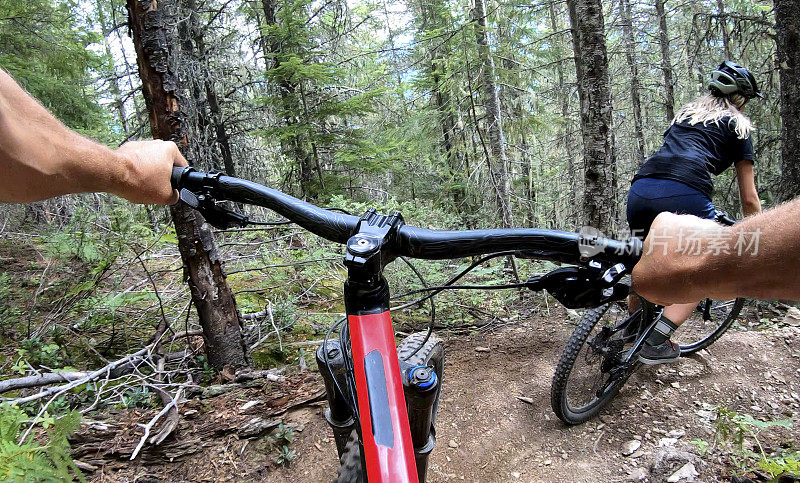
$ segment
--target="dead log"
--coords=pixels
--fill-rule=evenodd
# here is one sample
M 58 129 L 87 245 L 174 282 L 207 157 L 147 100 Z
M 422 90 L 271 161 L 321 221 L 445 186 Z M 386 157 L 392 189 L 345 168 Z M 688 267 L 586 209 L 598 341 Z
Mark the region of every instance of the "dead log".
M 73 381 L 85 377 L 88 373 L 84 372 L 66 371 L 60 371 L 62 372 L 43 373 L 17 378 L 0 381 L 0 394 L 10 391 L 38 387 L 53 384 Z

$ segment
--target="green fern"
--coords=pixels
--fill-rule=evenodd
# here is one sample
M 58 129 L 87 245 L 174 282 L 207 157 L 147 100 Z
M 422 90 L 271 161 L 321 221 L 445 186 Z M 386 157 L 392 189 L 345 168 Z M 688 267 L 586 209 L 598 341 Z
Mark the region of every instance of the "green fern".
M 0 481 L 19 482 L 46 482 L 85 481 L 84 477 L 71 459 L 67 437 L 79 427 L 81 415 L 76 411 L 72 411 L 56 421 L 43 435 L 41 439 L 48 439 L 49 443 L 43 445 L 30 441 L 19 442 L 24 423 L 28 418 L 27 414 L 15 406 L 4 404 L 0 406 Z

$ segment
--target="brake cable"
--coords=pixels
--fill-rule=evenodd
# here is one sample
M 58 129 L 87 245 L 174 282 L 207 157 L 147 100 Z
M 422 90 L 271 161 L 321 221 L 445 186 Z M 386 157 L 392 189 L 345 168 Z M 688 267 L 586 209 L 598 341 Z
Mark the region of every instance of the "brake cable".
M 399 306 L 393 307 L 389 310 L 399 310 L 410 307 L 433 297 L 444 290 L 450 289 L 450 287 L 459 287 L 452 285 L 457 281 L 473 270 L 479 265 L 491 259 L 503 256 L 513 255 L 516 251 L 503 251 L 489 254 L 472 263 L 472 264 L 441 286 L 429 287 L 425 289 L 421 289 L 393 296 L 392 299 L 420 292 L 432 292 L 427 295 L 418 299 L 403 304 Z M 512 288 L 514 287 L 495 286 L 499 288 Z M 519 286 L 525 286 L 523 283 Z
M 503 256 L 512 255 L 515 251 L 505 251 L 487 255 L 472 264 L 460 273 L 441 286 L 429 286 L 423 275 L 406 256 L 399 257 L 412 270 L 422 283 L 424 288 L 397 295 L 391 298 L 397 298 L 419 293 L 430 292 L 425 296 L 391 309 L 396 310 L 407 308 L 430 299 L 430 318 L 426 335 L 422 342 L 406 359 L 416 354 L 429 340 L 435 325 L 435 303 L 433 297 L 444 290 L 467 289 L 480 289 L 487 290 L 496 289 L 519 288 L 525 287 L 525 283 L 486 286 L 476 285 L 452 285 L 457 281 L 483 263 L 491 259 Z M 251 219 L 247 216 L 218 206 L 210 199 L 203 197 L 198 197 L 193 193 L 189 192 L 181 198 L 191 206 L 206 214 L 207 219 L 212 218 L 220 224 L 227 225 L 217 227 L 226 230 L 228 223 L 233 223 L 243 226 L 249 225 L 266 226 L 277 226 L 293 224 L 292 220 L 270 221 L 260 221 Z M 345 316 L 332 325 L 326 333 L 323 343 L 323 347 L 327 348 L 327 343 L 333 330 L 347 320 Z M 347 210 L 336 207 L 327 207 L 323 209 L 350 214 Z M 330 372 L 330 366 L 327 350 L 323 350 L 324 362 Z M 338 381 L 334 378 L 337 390 L 343 393 Z M 189 190 L 182 190 L 182 195 Z M 195 196 L 189 196 L 186 200 L 188 193 Z
M 421 344 L 407 357 L 403 360 L 407 360 L 415 355 L 429 340 L 434 328 L 435 322 L 435 306 L 434 297 L 430 298 L 431 313 L 426 335 Z M 429 286 L 425 279 L 415 266 L 410 261 L 406 256 L 400 256 L 401 260 L 406 263 L 417 276 L 425 287 L 423 290 L 428 290 Z
M 332 372 L 328 356 L 327 345 L 330 336 L 335 328 L 341 325 L 348 318 L 345 316 L 341 318 L 329 328 L 323 340 L 323 360 L 328 371 L 332 376 L 336 389 L 340 394 L 345 395 L 346 393 L 344 392 L 339 384 L 338 378 Z M 344 398 L 353 416 L 357 418 L 358 414 L 355 407 L 353 407 L 349 398 Z M 344 347 L 339 349 L 344 352 Z M 341 355 L 346 358 L 346 353 Z

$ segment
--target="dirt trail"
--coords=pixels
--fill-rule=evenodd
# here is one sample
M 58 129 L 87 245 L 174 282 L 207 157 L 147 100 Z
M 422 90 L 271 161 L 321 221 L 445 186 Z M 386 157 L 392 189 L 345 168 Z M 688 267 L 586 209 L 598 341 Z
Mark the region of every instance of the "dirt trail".
M 800 326 L 758 331 L 731 330 L 722 340 L 694 359 L 683 359 L 669 366 L 645 368 L 633 375 L 621 393 L 599 417 L 579 427 L 567 427 L 555 418 L 550 407 L 550 383 L 554 367 L 572 328 L 562 309 L 554 309 L 549 316 L 539 315 L 493 333 L 447 338 L 443 397 L 437 427 L 438 440 L 429 465 L 428 481 L 509 482 L 578 482 L 641 481 L 662 482 L 689 462 L 699 473 L 695 481 L 730 481 L 730 460 L 720 448 L 701 456 L 692 439 L 712 440 L 711 405 L 721 405 L 764 421 L 791 418 L 796 429 L 800 421 Z M 337 463 L 332 434 L 322 418 L 324 403 L 313 403 L 279 417 L 299 430 L 290 448 L 297 452 L 288 467 L 276 465 L 276 449 L 269 438 L 242 439 L 222 426 L 239 425 L 257 415 L 271 420 L 271 406 L 287 403 L 291 397 L 275 393 L 276 388 L 258 387 L 232 392 L 217 398 L 191 401 L 183 406 L 184 420 L 171 446 L 154 455 L 148 447 L 137 461 L 129 462 L 119 450 L 119 459 L 102 466 L 90 476 L 93 481 L 210 481 L 264 481 L 280 483 L 329 482 L 336 475 Z M 321 388 L 321 379 L 314 373 L 294 376 L 283 392 L 308 396 Z M 798 430 L 773 428 L 759 439 L 767 452 L 788 441 L 798 448 Z M 198 450 L 170 460 L 160 453 L 172 454 L 197 431 L 206 434 Z M 139 436 L 134 429 L 128 439 L 117 437 L 119 448 L 132 448 Z M 248 400 L 273 398 L 244 412 Z M 622 454 L 627 445 L 641 445 L 629 457 Z M 112 419 L 138 421 L 143 415 L 128 418 L 117 415 Z M 667 457 L 667 463 L 653 466 Z
M 429 465 L 429 482 L 457 480 L 488 482 L 523 481 L 662 481 L 683 463 L 673 465 L 666 475 L 651 474 L 650 467 L 661 443 L 669 451 L 685 450 L 697 454 L 696 448 L 687 442 L 696 438 L 711 440 L 711 427 L 703 404 L 720 405 L 767 420 L 792 418 L 797 429 L 800 415 L 800 331 L 794 327 L 763 332 L 732 330 L 716 345 L 696 359 L 683 359 L 674 365 L 643 369 L 633 376 L 616 400 L 595 420 L 578 427 L 567 427 L 555 418 L 550 408 L 549 389 L 553 370 L 570 330 L 552 316 L 549 323 L 539 318 L 492 334 L 449 338 L 443 398 L 437 431 L 438 441 Z M 335 450 L 331 434 L 321 417 L 322 408 L 311 408 L 290 414 L 290 419 L 304 428 L 293 445 L 299 456 L 287 467 L 268 472 L 264 479 L 276 482 L 329 481 L 336 471 Z M 696 463 L 699 481 L 719 481 L 728 472 L 720 459 L 711 455 Z M 798 437 L 787 430 L 771 431 L 775 441 L 761 441 L 767 445 Z M 641 448 L 631 456 L 621 455 L 624 444 L 641 439 Z M 672 430 L 686 434 L 676 440 L 661 440 Z M 477 352 L 475 347 L 489 347 L 489 352 Z M 514 396 L 530 397 L 530 405 Z

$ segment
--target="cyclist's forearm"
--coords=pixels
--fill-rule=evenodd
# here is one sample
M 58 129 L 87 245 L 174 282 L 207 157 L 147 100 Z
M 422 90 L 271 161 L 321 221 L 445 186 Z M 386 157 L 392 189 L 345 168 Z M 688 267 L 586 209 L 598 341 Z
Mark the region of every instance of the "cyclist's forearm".
M 742 210 L 745 217 L 748 217 L 762 212 L 762 209 L 760 201 L 757 197 L 753 199 L 742 200 Z
M 739 191 L 743 214 L 747 217 L 761 212 L 761 204 L 755 182 L 755 175 L 753 162 L 745 160 L 736 163 L 736 168 Z
M 748 218 L 734 227 L 724 228 L 710 221 L 690 216 L 665 213 L 658 216 L 651 229 L 650 234 L 645 243 L 644 255 L 634 270 L 634 289 L 650 301 L 665 304 L 689 302 L 707 297 L 718 299 L 727 299 L 741 296 L 764 299 L 789 299 L 800 300 L 800 277 L 795 276 L 800 270 L 800 225 L 796 224 L 800 216 L 800 200 L 795 200 L 779 207 Z
M 5 72 L 0 69 L 0 165 L 3 174 L 0 178 L 0 201 L 13 202 L 29 202 L 63 194 L 91 191 L 114 191 L 115 187 L 123 185 L 131 170 L 131 163 L 108 148 L 83 137 L 67 128 L 26 92 Z
M 731 231 L 732 247 L 739 240 L 748 245 L 741 255 L 735 249 L 731 254 L 720 257 L 705 256 L 707 260 L 700 276 L 711 276 L 710 285 L 716 283 L 726 289 L 718 295 L 741 296 L 760 299 L 783 299 L 800 300 L 800 256 L 800 198 L 785 204 L 746 219 L 733 227 L 726 229 Z

